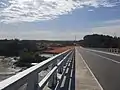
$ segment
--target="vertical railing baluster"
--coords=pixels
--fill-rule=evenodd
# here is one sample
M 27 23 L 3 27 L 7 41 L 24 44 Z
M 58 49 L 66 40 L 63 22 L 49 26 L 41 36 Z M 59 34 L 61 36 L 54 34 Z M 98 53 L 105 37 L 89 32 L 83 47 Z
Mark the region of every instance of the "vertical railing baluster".
M 58 71 L 58 73 L 62 74 L 64 67 L 65 65 L 66 67 L 66 64 L 70 55 L 67 56 L 69 57 L 65 58 L 65 56 L 62 56 L 60 59 L 60 60 L 65 59 L 63 64 L 59 66 Z M 67 52 L 66 56 L 67 54 L 68 54 Z
M 28 79 L 28 81 L 26 90 L 38 90 L 38 73 L 37 73 L 33 75 L 32 76 L 32 77 Z
M 56 71 L 51 78 L 48 83 L 48 87 L 53 89 L 53 87 L 54 89 L 57 84 L 57 71 Z M 56 66 L 57 66 L 57 58 L 52 64 L 52 68 Z
M 63 65 L 60 65 L 59 69 L 58 67 L 58 73 L 62 74 L 63 70 Z M 59 63 L 60 61 L 60 60 L 64 59 L 64 56 L 61 56 L 59 59 Z

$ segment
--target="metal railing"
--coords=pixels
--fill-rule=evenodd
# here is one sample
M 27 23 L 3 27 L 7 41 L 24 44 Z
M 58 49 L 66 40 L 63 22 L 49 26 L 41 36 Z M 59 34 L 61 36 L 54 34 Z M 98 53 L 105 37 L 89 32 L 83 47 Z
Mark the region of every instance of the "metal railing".
M 118 48 L 109 48 L 108 51 L 114 53 L 120 53 L 120 49 Z
M 24 70 L 24 71 L 17 74 L 1 82 L 0 83 L 0 90 L 17 90 L 22 86 L 26 84 L 26 90 L 41 90 L 46 86 L 50 87 L 51 88 L 55 88 L 53 89 L 57 90 L 59 89 L 62 82 L 62 80 L 65 74 L 67 68 L 71 65 L 72 65 L 74 54 L 74 49 L 69 49 L 71 50 L 68 50 L 64 52 L 50 58 L 32 67 L 27 69 L 28 70 Z M 39 73 L 43 70 L 49 66 L 50 64 L 52 67 L 51 69 L 45 77 L 39 82 L 38 77 L 39 79 Z M 62 76 L 58 79 L 57 75 L 58 73 Z
M 114 53 L 119 54 L 120 53 L 120 49 L 118 48 L 89 48 L 92 49 L 102 51 Z

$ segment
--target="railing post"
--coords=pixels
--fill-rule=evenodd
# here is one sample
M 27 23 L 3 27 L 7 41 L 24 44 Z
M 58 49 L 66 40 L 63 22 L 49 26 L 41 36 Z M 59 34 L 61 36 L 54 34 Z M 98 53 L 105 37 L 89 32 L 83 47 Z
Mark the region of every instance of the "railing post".
M 27 86 L 26 90 L 38 90 L 38 73 L 36 73 L 30 78 L 29 79 L 27 85 Z
M 63 63 L 58 69 L 58 73 L 62 74 L 64 67 L 65 66 L 66 66 L 67 61 L 70 55 L 68 55 L 67 58 L 64 56 L 61 57 L 59 61 L 63 59 L 65 59 Z M 68 54 L 67 52 L 66 56 Z
M 57 84 L 57 71 L 56 71 L 51 78 L 48 83 L 48 87 L 51 88 L 55 88 L 55 87 Z M 52 63 L 52 68 L 56 66 L 57 66 L 57 60 L 56 58 L 55 62 Z
M 58 69 L 58 73 L 62 74 L 63 70 L 63 65 L 61 65 Z M 60 60 L 64 59 L 64 56 L 61 56 L 58 61 L 59 63 L 60 61 Z
M 117 53 L 119 53 L 119 49 L 117 47 L 116 52 Z

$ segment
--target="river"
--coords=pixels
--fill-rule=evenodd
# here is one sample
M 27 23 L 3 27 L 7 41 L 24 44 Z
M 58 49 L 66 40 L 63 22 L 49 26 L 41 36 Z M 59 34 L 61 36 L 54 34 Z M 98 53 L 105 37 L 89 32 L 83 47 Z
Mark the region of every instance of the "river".
M 18 67 L 14 67 L 13 62 L 13 58 L 9 57 L 8 58 L 4 58 L 4 59 L 0 57 L 0 81 L 1 81 L 13 75 L 14 75 L 22 69 Z
M 4 60 L 2 56 L 0 56 L 0 81 L 1 81 L 10 77 L 11 76 L 15 75 L 17 73 L 22 69 L 18 67 L 16 67 L 13 65 L 14 61 L 12 57 L 4 58 Z M 51 57 L 54 55 L 52 54 L 42 54 L 39 56 Z M 44 76 L 43 72 L 42 73 Z M 46 72 L 46 71 L 45 70 L 45 72 Z

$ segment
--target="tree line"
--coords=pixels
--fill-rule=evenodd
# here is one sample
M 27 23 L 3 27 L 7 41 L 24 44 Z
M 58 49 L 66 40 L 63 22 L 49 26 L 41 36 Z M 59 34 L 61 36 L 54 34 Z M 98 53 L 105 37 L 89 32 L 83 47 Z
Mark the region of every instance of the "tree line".
M 39 56 L 39 54 L 42 49 L 39 49 L 38 45 L 36 44 L 39 43 L 35 40 L 22 40 L 14 39 L 10 40 L 4 39 L 5 40 L 0 40 L 0 56 L 10 57 L 14 57 L 15 56 L 20 57 L 19 60 L 14 59 L 17 61 L 14 63 L 16 66 L 23 67 L 30 67 L 31 65 L 31 63 L 38 63 L 46 59 L 47 59 L 47 57 L 43 57 Z
M 20 57 L 19 60 L 15 60 L 18 62 L 13 63 L 17 66 L 22 67 L 27 67 L 25 66 L 30 67 L 31 65 L 31 63 L 38 63 L 42 61 L 47 59 L 49 57 L 40 56 L 41 53 L 48 48 L 48 45 L 55 46 L 57 45 L 58 46 L 72 45 L 73 43 L 73 41 L 56 41 L 40 40 L 25 40 L 13 39 L 9 40 L 5 39 L 4 40 L 0 40 L 0 56 L 10 57 L 14 57 L 15 56 Z
M 79 43 L 81 46 L 87 47 L 100 48 L 120 48 L 120 37 L 113 36 L 115 37 L 107 35 L 91 34 L 93 35 L 88 35 L 84 36 L 83 40 L 80 40 Z
M 19 56 L 19 55 L 22 51 L 26 51 L 35 52 L 37 49 L 36 42 L 34 41 L 26 40 L 22 40 L 14 39 L 10 40 L 4 39 L 6 40 L 0 40 L 0 56 Z

